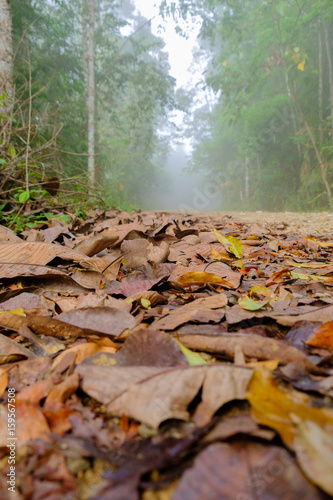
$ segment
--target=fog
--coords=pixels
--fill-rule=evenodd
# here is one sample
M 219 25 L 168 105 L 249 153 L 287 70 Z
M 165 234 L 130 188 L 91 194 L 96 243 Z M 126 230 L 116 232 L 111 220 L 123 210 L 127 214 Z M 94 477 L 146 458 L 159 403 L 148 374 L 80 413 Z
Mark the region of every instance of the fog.
M 210 178 L 205 174 L 199 174 L 190 170 L 188 166 L 189 156 L 187 155 L 185 145 L 177 145 L 169 154 L 164 169 L 155 174 L 155 184 L 147 195 L 147 199 L 143 208 L 148 209 L 172 211 L 181 211 L 192 212 L 204 210 L 212 210 L 217 209 L 221 206 L 222 195 L 218 188 Z

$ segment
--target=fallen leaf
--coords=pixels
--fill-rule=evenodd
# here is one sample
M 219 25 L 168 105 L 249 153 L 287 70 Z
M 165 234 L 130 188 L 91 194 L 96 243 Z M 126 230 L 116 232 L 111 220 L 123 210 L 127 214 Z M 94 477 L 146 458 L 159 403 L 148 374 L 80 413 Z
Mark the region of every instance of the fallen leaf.
M 200 453 L 195 460 L 194 465 L 183 474 L 172 500 L 200 500 L 204 499 L 215 500 L 232 500 L 239 499 L 254 500 L 270 498 L 277 500 L 292 500 L 299 498 L 306 500 L 315 500 L 324 499 L 322 493 L 308 483 L 299 470 L 293 458 L 285 449 L 275 446 L 267 446 L 262 444 L 246 441 L 242 443 L 237 441 L 231 444 L 223 443 L 212 444 Z
M 333 442 L 332 433 L 325 432 L 314 422 L 310 420 L 301 420 L 296 417 L 295 422 L 297 428 L 297 432 L 295 440 L 295 449 L 298 461 L 303 471 L 310 480 L 315 484 L 321 487 L 328 495 L 333 495 Z
M 317 329 L 312 333 L 311 337 L 306 340 L 305 343 L 313 347 L 320 347 L 324 349 L 333 350 L 333 321 L 330 321 L 323 324 Z
M 266 370 L 258 370 L 256 369 L 249 384 L 246 397 L 251 405 L 251 413 L 255 421 L 274 429 L 279 433 L 286 445 L 294 449 L 295 447 L 295 439 L 297 435 L 297 427 L 295 424 L 295 415 L 298 419 L 305 420 L 309 420 L 320 426 L 324 431 L 333 432 L 333 410 L 330 408 L 317 408 L 312 402 L 310 397 L 303 393 L 292 390 L 284 390 L 278 386 L 271 372 Z

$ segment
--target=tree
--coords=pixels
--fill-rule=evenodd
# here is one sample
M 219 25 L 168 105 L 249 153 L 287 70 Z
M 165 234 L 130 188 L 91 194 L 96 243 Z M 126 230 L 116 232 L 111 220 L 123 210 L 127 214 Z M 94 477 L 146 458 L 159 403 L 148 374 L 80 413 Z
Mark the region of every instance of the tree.
M 293 1 L 287 3 L 277 0 L 271 2 L 248 0 L 244 2 L 204 0 L 199 5 L 205 4 L 211 11 L 210 21 L 206 22 L 202 35 L 206 40 L 210 40 L 213 59 L 206 82 L 219 94 L 219 102 L 213 114 L 205 115 L 210 125 L 197 126 L 197 148 L 195 159 L 197 168 L 209 168 L 213 176 L 220 179 L 225 201 L 231 203 L 233 207 L 281 209 L 305 209 L 326 208 L 332 205 L 333 159 L 331 144 L 331 54 L 333 49 L 331 37 L 325 34 L 332 31 L 332 6 L 330 2 L 306 0 L 301 3 Z M 322 21 L 325 20 L 324 39 L 319 32 Z M 201 135 L 201 129 L 210 129 L 209 137 Z M 319 47 L 313 44 L 313 39 L 318 39 Z
M 0 0 L 0 17 L 1 21 L 0 36 L 0 98 L 2 119 L 6 116 L 11 115 L 12 105 L 14 95 L 13 76 L 13 55 L 12 32 L 12 23 L 10 2 L 7 0 Z

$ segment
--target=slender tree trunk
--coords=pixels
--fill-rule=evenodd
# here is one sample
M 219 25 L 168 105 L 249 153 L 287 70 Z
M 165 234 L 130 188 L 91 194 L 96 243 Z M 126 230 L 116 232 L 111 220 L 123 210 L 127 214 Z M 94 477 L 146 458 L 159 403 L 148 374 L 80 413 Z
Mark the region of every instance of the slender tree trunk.
M 322 146 L 324 137 L 323 134 L 323 48 L 321 28 L 322 23 L 319 21 L 318 30 L 318 103 L 319 125 L 319 145 Z
M 313 134 L 309 125 L 299 104 L 296 99 L 296 105 L 311 142 L 315 152 L 321 171 L 322 180 L 325 187 L 329 205 L 332 210 L 333 206 L 333 202 L 331 189 L 327 177 L 327 166 L 324 162 L 322 158 L 318 148 Z
M 245 197 L 246 201 L 249 201 L 250 195 L 250 189 L 249 170 L 249 157 L 246 157 L 245 162 Z
M 88 173 L 91 187 L 93 187 L 95 182 L 95 39 L 94 35 L 95 29 L 95 0 L 89 0 L 89 35 L 88 58 L 88 81 L 87 98 L 88 120 Z
M 3 116 L 7 121 L 9 116 L 11 116 L 14 95 L 13 74 L 13 57 L 12 34 L 12 21 L 10 4 L 8 0 L 0 0 L 0 97 L 6 95 L 5 99 L 1 99 L 3 105 L 0 107 L 1 116 L 0 121 L 3 122 Z
M 293 94 L 292 89 L 289 78 L 287 64 L 284 53 L 285 51 L 283 47 L 283 40 L 281 32 L 280 23 L 278 15 L 276 9 L 275 0 L 274 0 L 273 5 L 273 15 L 274 19 L 278 32 L 280 41 L 279 46 L 279 50 L 284 72 L 285 83 L 286 87 L 287 95 L 293 103 Z M 297 125 L 297 119 L 296 114 L 292 108 L 291 113 L 291 118 L 294 135 L 296 136 L 298 130 Z M 300 145 L 297 142 L 297 148 L 298 154 L 301 159 L 302 153 Z
M 331 137 L 333 140 L 333 66 L 331 49 L 329 35 L 329 28 L 328 24 L 324 19 L 323 21 L 323 26 L 325 41 L 326 49 L 328 64 L 329 86 L 330 94 L 331 119 L 331 123 L 332 131 Z
M 82 57 L 83 69 L 85 87 L 86 95 L 87 99 L 88 83 L 88 32 L 87 34 L 89 20 L 87 15 L 88 11 L 87 4 L 87 0 L 82 0 L 82 47 L 83 53 Z

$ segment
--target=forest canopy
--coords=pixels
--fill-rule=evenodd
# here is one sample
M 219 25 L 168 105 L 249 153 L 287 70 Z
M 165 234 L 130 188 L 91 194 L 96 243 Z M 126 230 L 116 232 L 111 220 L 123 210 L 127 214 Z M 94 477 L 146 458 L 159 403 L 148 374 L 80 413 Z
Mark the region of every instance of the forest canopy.
M 13 63 L 3 75 L 0 92 L 2 105 L 1 124 L 1 211 L 7 212 L 34 200 L 56 195 L 52 203 L 70 201 L 73 205 L 93 198 L 110 206 L 140 209 L 156 184 L 175 136 L 191 138 L 192 148 L 189 167 L 202 175 L 216 187 L 213 195 L 203 186 L 205 197 L 214 196 L 219 208 L 226 210 L 291 210 L 318 211 L 332 208 L 333 122 L 333 4 L 328 0 L 281 1 L 255 0 L 238 1 L 196 0 L 162 1 L 160 7 L 161 28 L 171 17 L 178 22 L 180 33 L 185 23 L 200 19 L 199 49 L 193 55 L 206 61 L 203 70 L 204 88 L 175 89 L 163 38 L 152 33 L 150 22 L 136 11 L 134 1 L 119 2 L 111 0 L 13 0 L 0 60 Z M 170 112 L 176 109 L 188 112 L 181 131 L 177 131 L 170 117 Z M 203 98 L 205 91 L 215 92 L 214 104 Z M 7 0 L 1 0 L 1 10 L 9 12 Z

